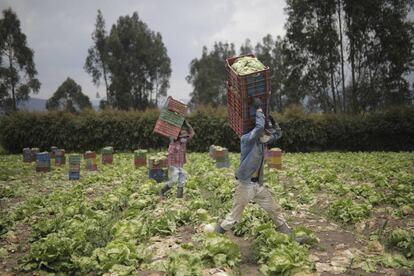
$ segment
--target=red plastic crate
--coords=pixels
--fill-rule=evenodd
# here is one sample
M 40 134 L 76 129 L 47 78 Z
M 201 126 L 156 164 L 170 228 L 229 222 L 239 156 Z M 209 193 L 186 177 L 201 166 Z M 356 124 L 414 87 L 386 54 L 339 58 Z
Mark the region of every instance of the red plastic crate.
M 175 138 L 175 140 L 178 136 L 180 132 L 181 128 L 170 124 L 162 120 L 158 119 L 154 128 L 153 132 L 156 133 L 157 133 L 166 137 L 170 137 L 171 136 Z
M 255 111 L 253 105 L 254 98 L 259 98 L 264 104 L 263 111 L 266 117 L 267 115 L 267 103 L 268 99 L 267 96 L 246 97 L 244 100 L 229 86 L 227 95 L 228 97 L 227 101 L 228 107 L 228 114 L 229 124 L 231 128 L 235 131 L 238 136 L 241 136 L 249 131 L 254 128 L 255 124 Z
M 170 96 L 167 98 L 166 107 L 170 110 L 176 112 L 181 115 L 184 116 L 187 114 L 187 105 L 179 101 L 174 99 Z
M 240 136 L 254 128 L 255 124 L 255 111 L 253 107 L 253 102 L 255 98 L 259 98 L 263 104 L 263 112 L 267 118 L 267 115 L 270 91 L 270 72 L 268 67 L 261 71 L 241 76 L 236 73 L 231 66 L 237 58 L 244 56 L 239 56 L 226 59 L 227 81 L 227 99 L 229 124 L 234 131 Z M 262 93 L 259 95 L 254 92 L 260 87 Z M 256 83 L 255 78 L 261 79 Z M 255 57 L 254 55 L 246 55 L 248 56 Z
M 136 158 L 135 157 L 134 162 L 135 167 L 140 167 L 145 166 L 147 165 L 147 161 L 146 158 Z

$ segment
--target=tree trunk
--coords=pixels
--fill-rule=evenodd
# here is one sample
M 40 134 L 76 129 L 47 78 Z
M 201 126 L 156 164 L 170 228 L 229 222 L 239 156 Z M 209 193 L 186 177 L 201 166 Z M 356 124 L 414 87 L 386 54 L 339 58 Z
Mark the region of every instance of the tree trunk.
M 330 71 L 331 79 L 331 88 L 333 99 L 333 107 L 334 113 L 337 113 L 337 106 L 336 95 L 334 81 L 334 72 L 331 66 L 331 73 Z
M 109 95 L 108 91 L 109 91 L 108 83 L 106 73 L 106 69 L 104 64 L 102 61 L 103 67 L 103 75 L 105 83 L 106 93 L 106 98 L 108 105 L 111 101 L 109 99 Z
M 342 25 L 342 20 L 341 11 L 342 7 L 341 4 L 341 0 L 338 0 L 338 17 L 339 27 L 340 43 L 340 47 L 341 67 L 342 87 L 342 103 L 343 105 L 342 110 L 345 111 L 346 109 L 346 97 L 345 92 L 346 94 L 345 88 L 345 84 L 344 65 L 344 59 L 343 44 Z M 339 96 L 338 99 L 339 101 Z
M 351 80 L 352 84 L 351 87 L 351 91 L 350 104 L 351 102 L 350 108 L 346 109 L 351 112 L 356 112 L 356 88 L 355 67 L 355 48 L 353 34 L 352 18 L 351 20 L 352 15 L 348 15 L 347 23 L 350 30 L 349 38 L 350 48 L 350 52 L 351 72 Z
M 10 82 L 12 93 L 12 105 L 13 111 L 17 111 L 16 101 L 15 92 L 15 84 L 11 75 L 10 77 Z M 9 52 L 9 66 L 10 74 L 14 73 L 13 72 L 13 61 L 12 57 L 13 53 L 10 45 Z

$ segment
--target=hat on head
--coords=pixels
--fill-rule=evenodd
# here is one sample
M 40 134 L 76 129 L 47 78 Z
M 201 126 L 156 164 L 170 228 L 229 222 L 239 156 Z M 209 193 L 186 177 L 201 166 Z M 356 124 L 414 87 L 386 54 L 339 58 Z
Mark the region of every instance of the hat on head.
M 188 137 L 189 135 L 187 130 L 185 129 L 181 129 L 179 134 L 179 138 Z

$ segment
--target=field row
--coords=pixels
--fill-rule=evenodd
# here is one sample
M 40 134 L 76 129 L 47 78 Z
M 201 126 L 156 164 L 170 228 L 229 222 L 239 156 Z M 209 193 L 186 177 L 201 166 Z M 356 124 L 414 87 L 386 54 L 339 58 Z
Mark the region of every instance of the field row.
M 0 156 L 0 270 L 2 274 L 62 272 L 126 275 L 137 273 L 165 273 L 169 275 L 211 275 L 220 273 L 250 275 L 298 274 L 303 273 L 317 275 L 321 273 L 348 274 L 375 272 L 386 275 L 401 271 L 409 273 L 414 272 L 414 155 L 410 153 L 334 153 L 286 154 L 283 159 L 283 170 L 265 169 L 265 182 L 281 206 L 288 221 L 295 229 L 295 236 L 307 235 L 312 238 L 307 245 L 301 246 L 284 235 L 275 231 L 267 214 L 253 203 L 246 208 L 241 222 L 225 235 L 209 233 L 209 229 L 231 209 L 234 186 L 234 171 L 238 164 L 238 155 L 230 154 L 231 168 L 217 169 L 208 154 L 191 153 L 185 168 L 188 174 L 184 200 L 176 199 L 174 189 L 165 200 L 160 200 L 158 194 L 161 185 L 148 178 L 147 168 L 134 168 L 132 154 L 115 154 L 113 165 L 99 166 L 97 173 L 81 170 L 81 180 L 69 182 L 67 169 L 55 167 L 48 173 L 35 173 L 34 164 L 23 164 L 19 155 Z

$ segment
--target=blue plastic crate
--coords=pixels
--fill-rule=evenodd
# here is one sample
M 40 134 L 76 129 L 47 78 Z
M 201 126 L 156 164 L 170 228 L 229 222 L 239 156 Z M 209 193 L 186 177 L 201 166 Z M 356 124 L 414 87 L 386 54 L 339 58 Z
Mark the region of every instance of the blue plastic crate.
M 69 180 L 79 180 L 80 178 L 80 173 L 78 172 L 69 172 Z
M 36 161 L 50 161 L 50 156 L 48 152 L 43 152 L 39 153 L 36 153 Z
M 149 178 L 156 180 L 159 183 L 167 180 L 168 178 L 168 170 L 166 169 L 152 169 L 148 171 Z
M 260 74 L 256 76 L 248 76 L 246 79 L 246 83 L 247 95 L 250 96 L 256 96 L 265 94 L 266 90 L 266 83 L 265 78 L 263 74 Z
M 227 161 L 221 162 L 216 162 L 216 168 L 228 168 L 230 167 L 230 163 L 227 159 Z
M 50 160 L 45 161 L 41 161 L 37 160 L 36 162 L 36 166 L 41 167 L 50 167 L 51 163 Z

